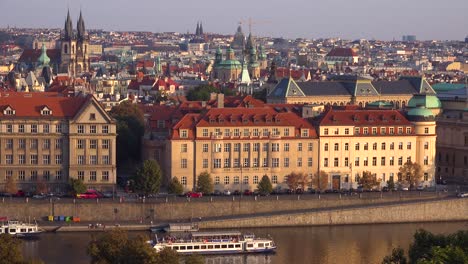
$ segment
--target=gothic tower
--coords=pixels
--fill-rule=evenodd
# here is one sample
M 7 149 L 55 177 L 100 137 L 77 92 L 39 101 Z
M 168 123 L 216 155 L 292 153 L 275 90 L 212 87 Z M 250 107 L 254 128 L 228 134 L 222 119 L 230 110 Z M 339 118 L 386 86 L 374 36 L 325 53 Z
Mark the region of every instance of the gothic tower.
M 80 15 L 77 24 L 77 39 L 76 62 L 76 69 L 77 73 L 86 72 L 89 70 L 89 62 L 88 51 L 89 39 L 86 31 L 84 22 L 81 11 L 80 10 Z
M 73 76 L 75 75 L 75 60 L 76 42 L 73 30 L 72 22 L 69 11 L 68 11 L 64 29 L 63 35 L 61 39 L 61 59 L 60 72 L 68 73 Z

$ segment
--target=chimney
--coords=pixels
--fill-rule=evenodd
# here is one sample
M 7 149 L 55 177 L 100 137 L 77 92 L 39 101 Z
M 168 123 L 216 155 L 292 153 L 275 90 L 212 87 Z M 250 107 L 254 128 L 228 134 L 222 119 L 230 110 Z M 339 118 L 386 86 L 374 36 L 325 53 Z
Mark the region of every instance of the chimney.
M 210 101 L 213 100 L 215 100 L 217 98 L 217 94 L 215 93 L 210 93 Z
M 217 107 L 220 108 L 224 108 L 224 95 L 223 93 L 219 93 L 218 95 L 217 93 Z

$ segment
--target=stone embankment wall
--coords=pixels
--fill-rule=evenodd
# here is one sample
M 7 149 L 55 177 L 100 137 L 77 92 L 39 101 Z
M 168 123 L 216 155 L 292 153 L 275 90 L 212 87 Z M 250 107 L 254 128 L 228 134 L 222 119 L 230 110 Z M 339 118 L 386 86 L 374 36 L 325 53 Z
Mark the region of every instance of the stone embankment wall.
M 330 225 L 365 224 L 404 223 L 417 222 L 468 221 L 468 199 L 452 199 L 428 201 L 423 201 L 410 203 L 349 208 L 334 210 L 318 210 L 300 213 L 280 214 L 265 216 L 255 216 L 247 218 L 227 219 L 204 221 L 198 224 L 200 228 L 225 228 L 260 227 L 299 226 Z
M 357 198 L 329 199 L 324 198 L 294 199 L 281 199 L 277 200 L 273 197 L 266 198 L 260 197 L 256 200 L 252 197 L 245 197 L 241 202 L 234 200 L 210 201 L 209 199 L 186 202 L 160 202 L 156 203 L 128 202 L 122 202 L 109 200 L 91 201 L 81 201 L 63 200 L 56 202 L 26 200 L 5 199 L 0 201 L 0 217 L 6 217 L 10 219 L 31 220 L 45 220 L 49 215 L 60 216 L 78 216 L 82 221 L 101 222 L 107 221 L 120 222 L 142 220 L 146 223 L 153 222 L 167 222 L 200 218 L 204 220 L 211 217 L 231 217 L 240 215 L 245 216 L 283 212 L 289 211 L 289 215 L 294 211 L 307 210 L 332 209 L 336 208 L 340 214 L 332 214 L 332 218 L 327 222 L 315 220 L 322 224 L 335 223 L 345 223 L 350 217 L 356 219 L 355 215 L 350 215 L 350 208 L 358 206 L 367 206 L 397 203 L 423 199 L 438 200 L 434 196 L 401 198 L 396 196 L 382 199 L 376 198 L 361 199 Z M 369 215 L 370 209 L 366 209 L 365 213 L 356 211 L 357 214 Z M 401 211 L 398 206 L 391 210 L 397 213 Z M 434 213 L 444 212 L 443 210 L 433 209 Z M 283 225 L 288 225 L 283 221 L 277 221 Z M 371 217 L 378 219 L 380 214 Z M 298 223 L 308 224 L 307 220 Z M 352 220 L 352 223 L 359 222 L 358 220 Z M 306 220 L 305 216 L 298 215 Z M 466 212 L 468 205 L 464 211 Z M 321 215 L 324 213 L 316 213 Z M 276 221 L 266 220 L 270 222 Z

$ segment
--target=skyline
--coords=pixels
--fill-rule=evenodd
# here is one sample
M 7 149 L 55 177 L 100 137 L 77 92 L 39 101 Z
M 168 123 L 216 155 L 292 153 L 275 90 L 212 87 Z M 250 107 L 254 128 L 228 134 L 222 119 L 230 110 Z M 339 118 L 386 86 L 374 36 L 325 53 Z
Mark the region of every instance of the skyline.
M 10 12 L 4 12 L 0 27 L 41 28 L 62 28 L 68 8 L 75 26 L 81 8 L 87 29 L 102 29 L 108 31 L 190 32 L 194 33 L 197 21 L 202 21 L 205 32 L 227 34 L 234 34 L 241 18 L 245 21 L 242 26 L 244 33 L 250 32 L 247 20 L 251 17 L 253 21 L 252 33 L 257 36 L 315 39 L 337 37 L 345 39 L 361 39 L 400 40 L 403 35 L 415 35 L 418 40 L 463 40 L 468 33 L 468 22 L 463 19 L 468 7 L 468 2 L 461 0 L 451 1 L 450 6 L 437 4 L 435 0 L 426 1 L 422 4 L 399 0 L 376 3 L 370 0 L 357 0 L 351 5 L 346 0 L 336 0 L 325 3 L 315 3 L 299 0 L 292 0 L 287 4 L 279 0 L 256 2 L 240 0 L 230 6 L 223 6 L 212 0 L 201 0 L 196 3 L 190 1 L 181 6 L 180 3 L 144 0 L 136 4 L 122 0 L 111 1 L 107 0 L 101 1 L 82 0 L 78 2 L 69 3 L 58 0 L 31 1 L 23 0 L 2 0 L 0 8 Z

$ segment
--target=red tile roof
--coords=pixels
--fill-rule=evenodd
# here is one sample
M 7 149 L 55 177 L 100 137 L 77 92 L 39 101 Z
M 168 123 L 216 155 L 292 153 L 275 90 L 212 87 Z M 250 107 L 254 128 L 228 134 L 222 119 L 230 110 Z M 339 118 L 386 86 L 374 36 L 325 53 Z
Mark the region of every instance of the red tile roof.
M 6 106 L 10 106 L 16 112 L 14 116 L 6 116 L 2 110 L 0 113 L 0 117 L 9 118 L 46 118 L 50 119 L 55 117 L 60 118 L 72 118 L 87 101 L 92 99 L 92 95 L 72 97 L 65 97 L 55 93 L 43 92 L 45 93 L 0 93 L 0 108 L 4 110 Z M 41 115 L 41 111 L 45 105 L 52 111 L 52 116 L 45 116 Z
M 329 108 L 320 120 L 320 126 L 356 126 L 360 127 L 391 126 L 412 126 L 412 123 L 400 112 L 396 110 L 379 109 L 374 110 L 362 109 L 356 106 L 348 106 L 344 107 Z
M 331 50 L 326 56 L 341 57 L 351 57 L 358 56 L 358 55 L 353 49 L 349 48 L 335 48 Z
M 40 49 L 25 49 L 18 60 L 19 62 L 32 63 L 36 63 L 42 52 L 42 50 Z M 47 53 L 48 58 L 49 56 L 51 62 L 56 63 L 60 62 L 61 56 L 61 50 L 59 49 L 47 49 L 46 53 Z

